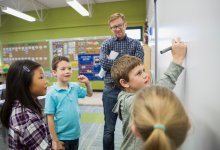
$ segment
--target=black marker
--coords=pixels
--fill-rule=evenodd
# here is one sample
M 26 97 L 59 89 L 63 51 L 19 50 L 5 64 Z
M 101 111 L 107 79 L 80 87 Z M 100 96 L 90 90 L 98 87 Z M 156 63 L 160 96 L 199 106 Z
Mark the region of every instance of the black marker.
M 171 46 L 169 47 L 168 47 L 160 51 L 161 54 L 163 54 L 167 52 L 168 51 L 172 50 L 172 46 Z

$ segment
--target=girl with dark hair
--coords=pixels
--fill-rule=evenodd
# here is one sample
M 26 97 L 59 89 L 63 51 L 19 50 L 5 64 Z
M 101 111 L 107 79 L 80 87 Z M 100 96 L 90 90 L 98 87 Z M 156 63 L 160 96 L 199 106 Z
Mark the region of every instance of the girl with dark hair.
M 30 60 L 21 60 L 13 62 L 10 67 L 7 75 L 6 82 L 6 93 L 5 102 L 1 110 L 1 119 L 2 125 L 8 129 L 8 145 L 10 149 L 51 149 L 51 138 L 49 132 L 48 127 L 42 119 L 42 115 L 41 106 L 36 97 L 46 95 L 47 83 L 44 77 L 44 73 L 43 69 L 40 64 Z

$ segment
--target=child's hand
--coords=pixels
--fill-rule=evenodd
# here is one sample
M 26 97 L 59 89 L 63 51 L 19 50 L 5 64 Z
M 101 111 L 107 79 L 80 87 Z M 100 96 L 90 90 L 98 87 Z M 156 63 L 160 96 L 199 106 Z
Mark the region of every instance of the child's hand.
M 78 77 L 78 81 L 81 83 L 89 84 L 89 81 L 87 77 L 83 75 L 79 75 Z
M 173 39 L 172 42 L 172 50 L 173 62 L 180 65 L 182 64 L 185 57 L 186 56 L 187 48 L 186 44 L 183 42 L 182 42 L 180 38 L 175 38 L 177 39 Z
M 84 83 L 86 85 L 87 91 L 87 96 L 89 96 L 89 97 L 93 95 L 92 87 L 91 87 L 89 79 L 85 76 L 84 75 L 80 75 L 79 77 L 78 75 L 78 80 L 80 83 Z
M 53 139 L 52 144 L 52 150 L 64 150 L 65 148 L 64 147 L 64 143 L 61 141 L 54 141 Z

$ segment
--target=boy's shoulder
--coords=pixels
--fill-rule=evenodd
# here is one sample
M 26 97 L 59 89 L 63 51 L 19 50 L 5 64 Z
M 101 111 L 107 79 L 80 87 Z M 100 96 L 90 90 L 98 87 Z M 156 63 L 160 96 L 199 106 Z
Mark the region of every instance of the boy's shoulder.
M 70 87 L 79 87 L 80 86 L 79 83 L 75 82 L 70 82 L 68 83 Z
M 132 98 L 134 95 L 134 93 L 130 93 L 122 90 L 119 94 L 118 96 L 118 100 L 126 100 Z
M 129 93 L 125 91 L 121 91 L 119 94 L 117 99 L 119 100 L 117 102 L 113 109 L 114 111 L 114 112 L 118 113 L 120 111 L 121 107 L 125 109 L 127 109 L 127 106 L 128 108 L 131 103 L 132 103 L 134 94 L 133 93 Z
M 58 91 L 62 89 L 55 83 L 56 84 L 54 84 L 48 88 L 47 93 L 50 94 L 48 93 L 53 93 Z M 75 82 L 68 82 L 68 86 L 71 88 L 74 87 L 77 88 L 75 87 L 80 87 L 79 83 Z
M 54 89 L 56 89 L 55 86 L 55 84 L 47 88 L 47 94 L 51 94 L 57 91 Z
M 134 93 L 130 93 L 125 91 L 123 91 L 119 93 L 118 97 L 118 101 L 121 101 L 121 107 L 123 107 L 126 111 L 129 110 L 133 102 L 133 99 L 135 94 Z

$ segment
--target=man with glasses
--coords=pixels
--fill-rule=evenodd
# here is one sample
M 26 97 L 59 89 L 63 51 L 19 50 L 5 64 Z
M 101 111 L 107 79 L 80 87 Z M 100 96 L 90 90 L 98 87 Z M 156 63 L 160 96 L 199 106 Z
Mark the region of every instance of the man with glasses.
M 117 114 L 113 113 L 112 110 L 117 102 L 118 93 L 122 90 L 117 87 L 114 84 L 110 74 L 111 68 L 113 64 L 114 60 L 110 58 L 109 54 L 113 51 L 119 54 L 116 58 L 117 59 L 124 55 L 130 55 L 135 56 L 139 58 L 143 61 L 144 55 L 143 49 L 139 41 L 133 39 L 128 37 L 127 36 L 125 32 L 127 25 L 127 23 L 123 14 L 119 13 L 115 13 L 110 16 L 108 23 L 111 31 L 114 35 L 113 37 L 104 41 L 101 47 L 100 58 L 101 65 L 104 70 L 105 71 L 106 71 L 104 79 L 105 86 L 103 91 L 102 102 L 103 100 L 104 114 L 104 118 L 105 122 L 104 126 L 103 145 L 103 149 L 106 150 L 114 150 L 114 134 L 117 117 Z

